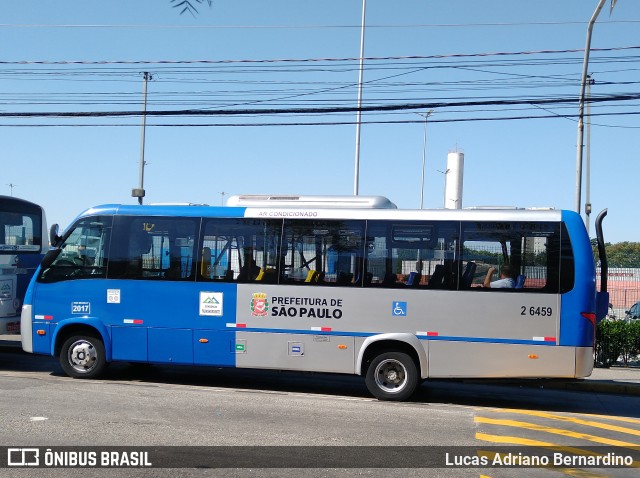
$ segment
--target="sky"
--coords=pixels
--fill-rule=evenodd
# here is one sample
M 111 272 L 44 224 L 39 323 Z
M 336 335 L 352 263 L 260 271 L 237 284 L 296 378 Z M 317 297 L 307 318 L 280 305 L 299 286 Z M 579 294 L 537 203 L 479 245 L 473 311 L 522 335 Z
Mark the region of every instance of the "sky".
M 0 2 L 0 162 L 2 169 L 0 193 L 30 200 L 44 206 L 48 222 L 66 228 L 81 211 L 98 204 L 136 203 L 130 192 L 140 184 L 144 72 L 148 72 L 143 184 L 146 203 L 182 202 L 222 205 L 230 194 L 354 195 L 357 107 L 362 0 L 214 0 L 212 6 L 200 5 L 197 15 L 182 14 L 167 0 L 25 0 Z M 465 154 L 462 207 L 493 206 L 576 208 L 576 159 L 578 100 L 588 22 L 598 4 L 597 0 L 478 1 L 472 0 L 368 0 L 366 6 L 362 103 L 358 194 L 387 196 L 401 208 L 420 208 L 424 156 L 424 208 L 442 208 L 448 153 L 461 152 Z M 609 209 L 604 226 L 606 242 L 640 241 L 637 206 L 638 202 L 640 107 L 640 1 L 619 0 L 611 14 L 608 0 L 594 25 L 588 73 L 593 77 L 590 134 L 585 127 L 585 162 L 589 151 L 590 181 L 581 181 L 582 204 L 588 195 L 593 208 L 589 235 L 595 236 L 593 222 L 599 210 Z

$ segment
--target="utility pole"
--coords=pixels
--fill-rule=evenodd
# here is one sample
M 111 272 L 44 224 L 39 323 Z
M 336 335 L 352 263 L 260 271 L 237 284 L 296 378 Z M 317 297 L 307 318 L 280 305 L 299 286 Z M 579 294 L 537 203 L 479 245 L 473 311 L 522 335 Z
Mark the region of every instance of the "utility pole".
M 144 171 L 145 161 L 144 157 L 145 149 L 146 116 L 147 96 L 147 82 L 152 79 L 152 77 L 149 72 L 143 72 L 143 101 L 142 122 L 141 145 L 141 150 L 139 170 L 139 187 L 132 189 L 132 197 L 137 197 L 139 205 L 143 205 L 143 197 L 145 196 L 144 183 Z
M 7 186 L 9 186 L 10 190 L 10 196 L 13 196 L 13 188 L 17 186 L 18 185 L 16 185 L 12 183 L 8 183 Z
M 359 173 L 360 151 L 361 110 L 362 100 L 363 66 L 364 68 L 364 53 L 365 31 L 366 0 L 362 0 L 362 13 L 361 32 L 360 51 L 359 75 L 358 88 L 357 112 L 356 127 L 356 137 L 355 160 L 354 185 L 354 195 L 358 196 L 359 190 Z
M 590 151 L 590 144 L 591 140 L 590 135 L 591 126 L 590 107 L 591 87 L 595 82 L 592 77 L 588 75 L 587 78 L 587 88 L 586 121 L 586 160 L 585 183 L 585 221 L 587 234 L 589 234 L 590 215 L 592 210 L 592 205 L 590 201 L 590 166 L 591 162 Z

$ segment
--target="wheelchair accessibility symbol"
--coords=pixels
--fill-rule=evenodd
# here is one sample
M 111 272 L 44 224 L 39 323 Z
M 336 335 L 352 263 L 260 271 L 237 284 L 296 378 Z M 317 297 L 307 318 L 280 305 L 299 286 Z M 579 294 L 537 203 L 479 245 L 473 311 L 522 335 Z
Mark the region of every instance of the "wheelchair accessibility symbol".
M 395 301 L 393 302 L 392 311 L 392 315 L 395 316 L 406 316 L 407 314 L 407 302 L 399 302 Z

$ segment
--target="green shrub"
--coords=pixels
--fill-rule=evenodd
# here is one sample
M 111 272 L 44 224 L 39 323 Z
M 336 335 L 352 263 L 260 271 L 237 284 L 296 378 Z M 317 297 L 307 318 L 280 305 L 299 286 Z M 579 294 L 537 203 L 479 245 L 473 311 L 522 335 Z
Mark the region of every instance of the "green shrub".
M 614 364 L 621 358 L 625 366 L 628 366 L 630 360 L 640 354 L 640 321 L 612 321 L 604 320 L 597 325 L 596 332 L 595 357 L 595 365 L 598 367 L 609 367 Z
M 640 354 L 640 321 L 634 320 L 635 321 L 625 322 L 625 333 L 622 339 L 622 356 L 625 366 L 628 366 L 629 361 Z

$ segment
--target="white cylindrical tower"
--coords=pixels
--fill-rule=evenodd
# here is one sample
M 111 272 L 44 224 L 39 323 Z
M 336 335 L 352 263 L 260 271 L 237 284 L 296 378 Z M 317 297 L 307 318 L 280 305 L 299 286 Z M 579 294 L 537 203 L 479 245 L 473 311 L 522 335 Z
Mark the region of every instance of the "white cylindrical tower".
M 446 209 L 462 209 L 463 178 L 464 168 L 464 154 L 459 152 L 452 152 L 448 154 L 447 161 L 447 167 L 445 175 L 445 184 L 444 207 Z

